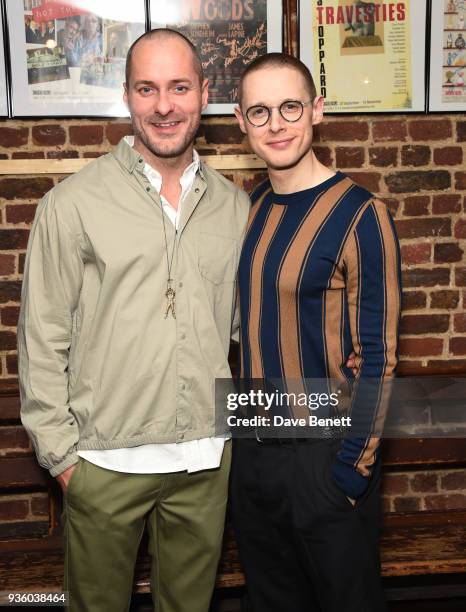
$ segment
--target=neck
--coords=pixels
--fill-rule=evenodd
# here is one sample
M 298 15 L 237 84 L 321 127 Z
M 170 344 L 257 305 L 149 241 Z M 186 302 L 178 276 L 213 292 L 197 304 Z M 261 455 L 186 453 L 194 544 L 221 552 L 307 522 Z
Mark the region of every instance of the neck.
M 270 167 L 268 169 L 269 176 L 274 192 L 278 194 L 286 194 L 293 193 L 314 187 L 335 175 L 334 171 L 325 167 L 322 163 L 318 161 L 312 149 L 296 164 L 291 167 L 282 169 Z

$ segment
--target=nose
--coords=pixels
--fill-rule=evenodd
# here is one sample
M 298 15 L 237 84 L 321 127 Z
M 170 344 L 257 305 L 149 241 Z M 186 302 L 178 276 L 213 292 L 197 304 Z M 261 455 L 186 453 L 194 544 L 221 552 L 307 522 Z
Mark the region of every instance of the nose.
M 172 99 L 168 91 L 160 89 L 156 98 L 154 111 L 160 115 L 164 116 L 169 114 L 174 108 L 174 104 Z
M 284 121 L 280 113 L 278 108 L 272 108 L 269 123 L 269 130 L 275 133 L 285 128 L 284 127 L 283 123 Z

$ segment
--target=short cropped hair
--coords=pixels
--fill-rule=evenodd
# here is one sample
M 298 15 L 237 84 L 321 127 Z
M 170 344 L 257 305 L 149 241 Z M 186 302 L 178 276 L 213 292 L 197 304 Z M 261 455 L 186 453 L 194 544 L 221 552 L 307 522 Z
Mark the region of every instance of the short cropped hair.
M 204 80 L 204 75 L 201 60 L 198 52 L 195 46 L 188 38 L 178 31 L 168 28 L 156 28 L 143 34 L 133 42 L 128 51 L 126 59 L 125 74 L 126 86 L 129 86 L 131 71 L 132 56 L 135 48 L 141 41 L 146 40 L 159 39 L 161 40 L 173 38 L 178 38 L 185 42 L 192 51 L 194 68 L 199 78 L 201 86 Z
M 253 60 L 245 69 L 241 75 L 238 86 L 238 101 L 240 105 L 242 104 L 244 80 L 250 74 L 263 68 L 274 67 L 280 68 L 287 67 L 294 69 L 302 75 L 312 100 L 316 97 L 317 93 L 313 78 L 309 70 L 305 64 L 293 56 L 283 53 L 274 52 L 262 55 Z

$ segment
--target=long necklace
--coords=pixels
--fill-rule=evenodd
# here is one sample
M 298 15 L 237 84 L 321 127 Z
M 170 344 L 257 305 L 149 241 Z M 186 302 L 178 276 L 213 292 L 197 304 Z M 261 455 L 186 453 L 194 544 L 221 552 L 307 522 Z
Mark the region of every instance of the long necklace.
M 176 243 L 177 229 L 175 231 L 175 235 L 170 258 L 169 255 L 165 221 L 165 213 L 163 209 L 163 205 L 161 202 L 161 209 L 163 225 L 167 268 L 167 282 L 165 295 L 167 302 L 164 319 L 165 318 L 166 320 L 170 312 L 171 312 L 173 318 L 176 319 L 175 302 L 176 292 L 172 285 L 173 281 L 171 274 L 173 263 L 175 247 Z

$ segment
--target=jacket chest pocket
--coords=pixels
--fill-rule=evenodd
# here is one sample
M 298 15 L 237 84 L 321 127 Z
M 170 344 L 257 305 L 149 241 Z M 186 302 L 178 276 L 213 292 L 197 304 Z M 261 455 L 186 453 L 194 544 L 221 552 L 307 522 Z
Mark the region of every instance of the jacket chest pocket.
M 233 283 L 236 277 L 239 255 L 239 243 L 235 238 L 223 236 L 202 231 L 198 245 L 198 264 L 201 275 L 212 283 L 217 285 L 227 283 Z

